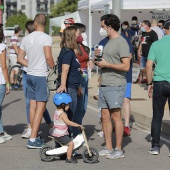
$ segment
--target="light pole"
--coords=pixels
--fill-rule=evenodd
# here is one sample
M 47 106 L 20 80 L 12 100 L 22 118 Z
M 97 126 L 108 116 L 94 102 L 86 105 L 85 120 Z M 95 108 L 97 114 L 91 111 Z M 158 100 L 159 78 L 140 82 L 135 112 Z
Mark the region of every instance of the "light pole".
M 3 19 L 2 21 L 3 15 L 3 7 L 2 0 L 0 0 L 0 24 L 3 24 Z
M 122 0 L 112 0 L 112 13 L 118 16 L 120 20 L 121 16 L 121 6 Z

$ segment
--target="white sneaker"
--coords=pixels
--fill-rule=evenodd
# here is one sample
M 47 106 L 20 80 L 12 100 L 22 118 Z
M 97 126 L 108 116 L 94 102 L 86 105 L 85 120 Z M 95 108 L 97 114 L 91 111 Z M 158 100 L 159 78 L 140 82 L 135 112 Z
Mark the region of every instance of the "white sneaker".
M 98 136 L 101 136 L 99 137 L 104 138 L 104 133 L 105 132 L 102 131 L 98 132 Z
M 1 144 L 5 143 L 5 139 L 1 137 L 0 138 L 0 144 Z
M 22 135 L 22 139 L 23 138 L 29 139 L 31 135 L 31 129 L 29 128 L 27 128 Z
M 12 136 L 8 134 L 4 131 L 4 135 L 1 136 L 1 139 L 2 137 L 5 141 L 13 139 L 12 138 Z

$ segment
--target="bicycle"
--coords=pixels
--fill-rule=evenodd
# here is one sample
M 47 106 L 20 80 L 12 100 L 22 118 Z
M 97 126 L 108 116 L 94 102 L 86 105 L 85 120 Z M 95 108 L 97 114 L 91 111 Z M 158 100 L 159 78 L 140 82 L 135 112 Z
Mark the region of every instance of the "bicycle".
M 23 70 L 21 66 L 22 65 L 16 65 L 12 66 L 9 70 L 9 76 L 10 84 L 12 84 L 11 80 L 13 79 L 13 82 L 18 85 L 18 88 L 16 88 L 10 87 L 14 90 L 22 90 L 22 76 Z M 18 72 L 15 74 L 13 74 L 14 69 L 15 70 Z

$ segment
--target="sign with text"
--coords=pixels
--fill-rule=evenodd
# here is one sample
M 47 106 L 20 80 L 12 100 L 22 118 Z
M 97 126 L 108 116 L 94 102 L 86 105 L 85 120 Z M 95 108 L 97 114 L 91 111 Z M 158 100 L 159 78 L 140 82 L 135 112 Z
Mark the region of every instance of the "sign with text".
M 133 63 L 132 70 L 132 82 L 136 82 L 138 78 L 140 71 L 140 69 L 139 64 L 135 63 Z
M 161 20 L 166 20 L 170 19 L 170 12 L 165 12 L 161 11 L 163 12 L 153 12 L 152 15 L 152 19 Z

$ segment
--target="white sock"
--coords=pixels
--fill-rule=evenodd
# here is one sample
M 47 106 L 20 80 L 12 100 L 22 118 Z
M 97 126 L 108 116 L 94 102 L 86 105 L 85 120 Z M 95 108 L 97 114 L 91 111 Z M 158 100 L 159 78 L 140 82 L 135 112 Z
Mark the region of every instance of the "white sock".
M 125 124 L 125 127 L 129 127 L 129 124 Z
M 35 142 L 36 138 L 31 138 L 29 139 L 31 142 Z

